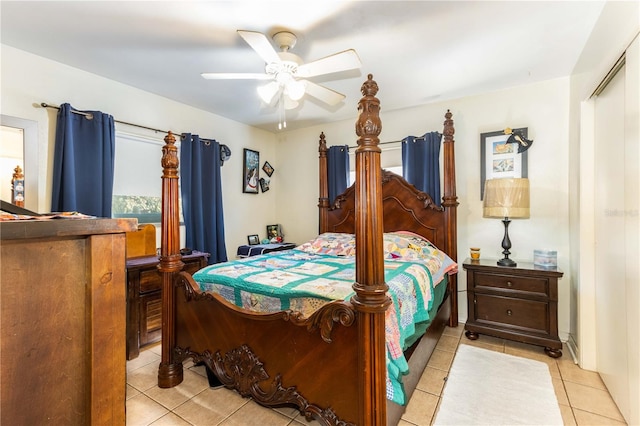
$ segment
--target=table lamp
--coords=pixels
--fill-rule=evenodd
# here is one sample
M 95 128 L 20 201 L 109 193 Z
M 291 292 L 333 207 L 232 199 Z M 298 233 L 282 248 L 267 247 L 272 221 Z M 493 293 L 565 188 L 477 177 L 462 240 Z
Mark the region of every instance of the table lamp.
M 501 218 L 504 225 L 504 235 L 502 243 L 504 258 L 497 261 L 498 266 L 516 267 L 517 263 L 511 259 L 509 259 L 511 244 L 508 233 L 508 227 L 510 223 L 510 219 L 517 218 L 529 218 L 530 212 L 530 201 L 529 180 L 526 178 L 500 178 L 486 180 L 485 183 L 483 209 L 483 217 L 488 218 Z

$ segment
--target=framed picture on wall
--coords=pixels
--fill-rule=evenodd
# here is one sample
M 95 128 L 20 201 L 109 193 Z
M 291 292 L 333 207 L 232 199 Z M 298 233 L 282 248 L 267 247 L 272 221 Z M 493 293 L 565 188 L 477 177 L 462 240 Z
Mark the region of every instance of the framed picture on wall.
M 481 182 L 481 186 L 480 191 L 482 200 L 484 196 L 484 187 L 486 179 L 503 178 L 524 178 L 528 177 L 527 158 L 527 150 L 519 154 L 517 144 L 509 143 L 505 143 L 510 136 L 502 131 L 481 133 L 481 154 L 480 158 Z M 527 128 L 512 129 L 527 137 Z
M 274 171 L 274 169 L 267 160 L 264 164 L 262 168 L 262 169 L 267 175 L 267 176 L 271 177 Z
M 261 190 L 263 193 L 268 191 L 269 190 L 270 180 L 267 178 L 260 178 L 260 180 L 259 181 Z
M 243 158 L 243 193 L 252 193 L 257 194 L 259 190 L 258 188 L 259 184 L 259 153 L 260 152 L 245 148 Z

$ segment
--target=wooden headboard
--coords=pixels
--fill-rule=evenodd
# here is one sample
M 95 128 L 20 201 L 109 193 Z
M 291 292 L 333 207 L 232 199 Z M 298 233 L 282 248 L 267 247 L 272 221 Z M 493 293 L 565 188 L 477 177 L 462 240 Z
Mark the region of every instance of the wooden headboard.
M 414 232 L 426 238 L 457 261 L 457 218 L 456 209 L 458 204 L 455 188 L 455 174 L 453 144 L 454 127 L 451 113 L 447 111 L 444 124 L 444 163 L 443 178 L 444 194 L 441 207 L 437 206 L 429 195 L 419 190 L 397 174 L 384 170 L 381 174 L 382 183 L 383 223 L 384 233 L 402 230 Z M 328 172 L 326 157 L 328 148 L 325 135 L 321 133 L 319 145 L 320 175 L 320 196 L 319 200 L 320 216 L 320 232 L 343 232 L 354 233 L 356 212 L 355 194 L 356 190 L 355 183 L 335 199 L 333 205 L 329 205 L 327 176 Z
M 416 189 L 413 185 L 408 184 L 402 177 L 383 169 L 382 176 L 383 226 L 384 232 L 402 231 L 410 231 L 423 236 L 439 247 L 446 247 L 446 238 L 443 208 L 436 206 L 429 195 Z M 355 228 L 355 187 L 351 186 L 346 192 L 336 198 L 333 205 L 329 210 L 327 216 L 327 221 L 322 232 L 348 232 L 352 233 Z M 424 214 L 425 209 L 432 210 L 431 214 Z

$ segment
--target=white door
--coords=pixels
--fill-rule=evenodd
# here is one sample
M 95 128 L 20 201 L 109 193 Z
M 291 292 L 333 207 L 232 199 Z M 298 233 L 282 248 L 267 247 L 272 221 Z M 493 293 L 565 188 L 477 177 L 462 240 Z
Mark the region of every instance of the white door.
M 625 152 L 624 148 L 625 134 L 625 68 L 623 67 L 599 96 L 595 100 L 595 177 L 595 244 L 596 356 L 597 370 L 622 413 L 629 412 L 628 340 L 626 298 L 625 262 L 625 217 L 627 210 L 625 203 Z

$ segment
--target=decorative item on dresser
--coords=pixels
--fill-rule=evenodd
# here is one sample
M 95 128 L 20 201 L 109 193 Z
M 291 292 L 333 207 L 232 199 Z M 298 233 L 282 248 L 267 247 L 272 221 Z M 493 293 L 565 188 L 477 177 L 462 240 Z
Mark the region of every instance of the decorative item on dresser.
M 559 269 L 542 268 L 528 262 L 520 262 L 517 267 L 497 267 L 495 260 L 467 260 L 462 264 L 467 274 L 468 319 L 465 325 L 467 339 L 476 340 L 482 334 L 543 346 L 545 351 L 550 357 L 557 358 L 562 356 L 562 343 L 558 336 L 557 306 L 558 302 L 558 279 L 564 275 Z
M 141 348 L 160 341 L 162 332 L 162 277 L 158 270 L 159 258 L 156 254 L 145 256 L 128 258 L 126 262 L 127 278 L 127 361 L 138 357 Z M 209 257 L 208 253 L 193 251 L 190 255 L 182 255 L 183 270 L 191 274 L 206 266 Z
M 372 425 L 397 424 L 405 408 L 402 404 L 409 400 L 446 324 L 457 326 L 457 291 L 455 270 L 457 255 L 457 199 L 455 185 L 454 127 L 451 112 L 445 114 L 443 137 L 443 204 L 438 207 L 429 195 L 416 189 L 400 176 L 381 170 L 378 134 L 381 130 L 377 84 L 370 73 L 360 90 L 363 96 L 358 105 L 356 164 L 355 184 L 329 204 L 327 150 L 324 134 L 319 137 L 319 233 L 348 237 L 336 255 L 304 252 L 296 248 L 288 255 L 282 252 L 210 266 L 193 276 L 182 272 L 178 248 L 179 222 L 177 212 L 178 162 L 174 136 L 168 133 L 163 150 L 163 189 L 162 254 L 159 268 L 163 276 L 163 304 L 162 357 L 158 372 L 158 386 L 164 388 L 176 386 L 183 381 L 183 361 L 188 358 L 205 364 L 224 385 L 265 406 L 293 405 L 310 422 L 313 418 L 321 425 Z M 424 250 L 438 254 L 439 264 L 448 266 L 435 276 L 423 273 L 426 285 L 406 294 L 413 299 L 402 306 L 414 306 L 426 311 L 426 303 L 414 303 L 422 289 L 429 289 L 430 307 L 424 314 L 430 322 L 411 323 L 420 329 L 410 340 L 394 345 L 394 356 L 404 361 L 400 387 L 387 388 L 387 360 L 386 317 L 391 325 L 401 326 L 390 307 L 393 302 L 386 291 L 398 293 L 407 285 L 385 283 L 385 263 L 398 261 L 384 258 L 384 233 L 407 232 L 416 241 L 422 241 Z M 235 301 L 229 300 L 236 291 L 215 292 L 221 282 L 208 281 L 218 270 L 224 279 L 237 272 L 236 268 L 251 265 L 255 274 L 276 282 L 269 288 L 283 287 L 276 269 L 258 266 L 268 258 L 299 266 L 296 286 L 301 290 L 295 300 L 279 295 L 275 311 L 259 311 L 254 308 L 273 306 L 273 297 L 258 296 Z M 336 275 L 341 273 L 345 292 L 332 299 L 309 298 L 303 283 L 309 257 L 332 257 Z M 318 276 L 314 289 L 332 291 L 323 276 Z M 403 400 L 394 402 L 387 399 L 389 392 Z M 242 285 L 244 278 L 228 284 Z M 421 272 L 427 262 L 416 265 Z
M 14 170 L 11 183 L 11 187 L 12 203 L 19 207 L 24 207 L 25 188 L 25 178 L 20 165 L 17 165 Z

